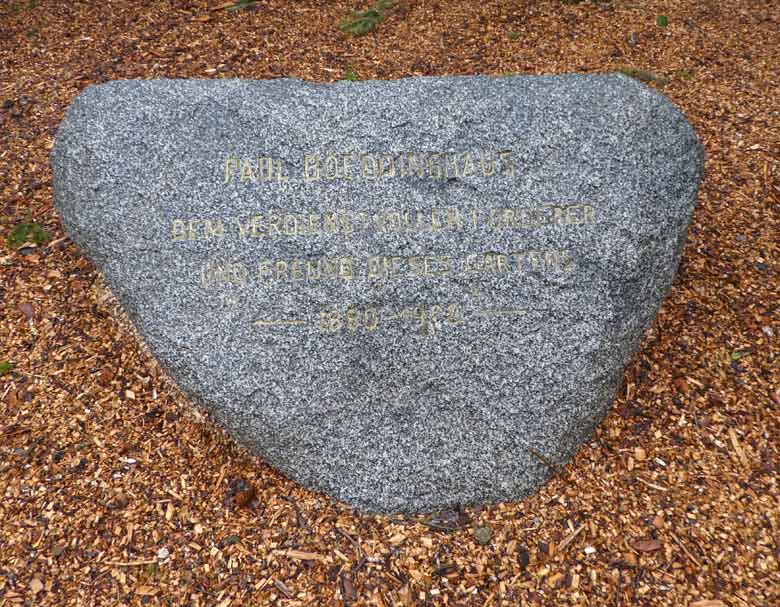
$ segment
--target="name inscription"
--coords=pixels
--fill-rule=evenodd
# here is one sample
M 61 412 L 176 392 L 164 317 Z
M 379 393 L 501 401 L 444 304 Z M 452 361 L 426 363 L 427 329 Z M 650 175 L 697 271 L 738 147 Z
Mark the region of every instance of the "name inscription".
M 515 176 L 517 167 L 510 150 L 495 151 L 433 152 L 357 153 L 335 153 L 326 155 L 308 154 L 304 155 L 302 180 L 305 182 L 344 180 L 384 180 L 397 178 L 442 179 L 473 177 Z M 235 181 L 249 183 L 285 183 L 290 181 L 289 169 L 280 158 L 261 156 L 249 158 L 230 155 L 225 158 L 223 166 L 225 184 Z

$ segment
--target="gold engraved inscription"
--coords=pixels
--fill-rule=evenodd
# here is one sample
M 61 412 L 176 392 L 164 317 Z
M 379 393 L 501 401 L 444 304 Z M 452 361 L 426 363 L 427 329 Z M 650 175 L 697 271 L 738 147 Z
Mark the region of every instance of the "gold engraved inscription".
M 220 240 L 225 237 L 225 228 L 222 219 L 202 219 L 190 218 L 188 219 L 173 219 L 171 227 L 171 236 L 173 241 L 181 241 Z
M 351 280 L 353 276 L 353 257 L 343 257 L 297 258 L 279 259 L 275 260 L 263 259 L 257 262 L 256 275 L 260 281 L 269 282 L 315 282 L 334 279 Z
M 351 281 L 355 280 L 386 281 L 405 278 L 422 279 L 434 279 L 453 276 L 545 274 L 566 276 L 576 270 L 576 261 L 570 251 L 562 249 L 544 249 L 546 250 L 498 251 L 475 252 L 455 257 L 447 255 L 378 255 L 367 257 L 344 256 L 270 259 L 261 259 L 247 265 L 237 262 L 210 260 L 200 268 L 200 282 L 203 287 L 221 289 L 244 286 L 254 281 L 269 286 L 280 286 L 287 283 L 314 283 L 328 281 Z
M 471 254 L 466 257 L 465 266 L 466 274 L 481 273 L 491 273 L 500 274 L 505 273 L 534 271 L 541 272 L 549 272 L 562 271 L 567 273 L 572 271 L 574 267 L 574 261 L 570 253 L 564 250 L 531 250 L 507 253 L 495 252 L 487 252 L 480 254 Z
M 200 273 L 200 283 L 204 288 L 217 287 L 215 288 L 237 287 L 244 286 L 248 284 L 250 277 L 249 271 L 244 264 L 237 262 L 211 260 L 202 267 Z
M 305 318 L 265 318 L 253 321 L 252 325 L 259 329 L 267 329 L 309 326 L 322 333 L 333 334 L 341 332 L 357 333 L 362 332 L 371 333 L 386 325 L 395 325 L 424 334 L 443 328 L 467 324 L 477 318 L 496 317 L 510 321 L 514 318 L 527 315 L 528 309 L 495 308 L 476 310 L 468 316 L 460 303 L 437 303 L 432 305 L 370 306 L 332 306 L 321 311 L 311 319 Z
M 300 213 L 284 209 L 225 219 L 177 218 L 171 221 L 171 239 L 175 241 L 217 241 L 227 238 L 237 238 L 243 240 L 266 239 L 270 240 L 300 237 L 333 236 L 349 237 L 359 233 L 426 233 L 484 231 L 488 232 L 537 229 L 549 226 L 573 228 L 597 223 L 597 208 L 587 204 L 548 204 L 535 207 L 514 207 L 483 209 L 463 209 L 456 207 L 434 207 L 422 209 L 388 209 L 371 213 L 341 210 L 316 213 Z
M 360 331 L 371 332 L 375 331 L 383 324 L 395 321 L 408 328 L 421 329 L 438 322 L 456 325 L 464 322 L 463 312 L 459 304 L 450 304 L 444 305 L 437 304 L 430 306 L 404 306 L 397 309 L 383 310 L 373 307 L 348 307 L 342 310 L 336 307 L 320 312 L 318 326 L 320 331 L 331 333 L 342 331 L 355 332 Z
M 407 152 L 379 154 L 369 153 L 360 154 L 352 153 L 341 153 L 326 155 L 308 154 L 304 155 L 304 181 L 362 180 L 377 181 L 397 178 L 442 179 L 473 177 L 491 177 L 495 175 L 515 176 L 516 170 L 516 163 L 510 150 L 497 151 L 431 152 Z
M 303 160 L 303 174 L 298 177 L 305 182 L 342 180 L 351 181 L 359 180 L 376 181 L 402 178 L 433 179 L 437 180 L 474 177 L 489 178 L 503 175 L 513 177 L 518 171 L 518 166 L 511 150 L 434 152 L 410 151 L 386 153 L 357 153 L 305 154 Z M 222 162 L 223 183 L 285 183 L 290 181 L 289 171 L 283 159 L 265 156 L 249 158 L 230 153 Z
M 261 183 L 268 182 L 283 183 L 289 181 L 289 176 L 281 159 L 269 157 L 258 157 L 250 159 L 229 155 L 224 162 L 224 183 L 228 183 L 234 179 L 243 182 Z

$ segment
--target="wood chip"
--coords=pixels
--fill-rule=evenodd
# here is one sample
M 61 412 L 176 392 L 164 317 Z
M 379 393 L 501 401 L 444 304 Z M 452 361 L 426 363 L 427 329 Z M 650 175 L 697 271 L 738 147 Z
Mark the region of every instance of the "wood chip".
M 323 555 L 311 552 L 289 549 L 291 550 L 277 550 L 273 552 L 276 554 L 280 554 L 288 558 L 299 560 L 313 560 L 327 562 L 328 558 Z

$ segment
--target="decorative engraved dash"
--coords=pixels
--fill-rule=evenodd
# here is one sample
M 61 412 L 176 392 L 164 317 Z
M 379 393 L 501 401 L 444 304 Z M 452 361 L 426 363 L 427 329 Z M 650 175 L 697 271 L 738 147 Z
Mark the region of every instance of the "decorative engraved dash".
M 488 310 L 483 310 L 479 313 L 484 316 L 521 316 L 527 313 L 527 309 L 490 309 Z
M 291 326 L 304 325 L 308 323 L 304 320 L 292 319 L 283 319 L 281 320 L 258 320 L 253 322 L 252 324 L 257 327 L 261 328 L 265 327 L 284 326 Z

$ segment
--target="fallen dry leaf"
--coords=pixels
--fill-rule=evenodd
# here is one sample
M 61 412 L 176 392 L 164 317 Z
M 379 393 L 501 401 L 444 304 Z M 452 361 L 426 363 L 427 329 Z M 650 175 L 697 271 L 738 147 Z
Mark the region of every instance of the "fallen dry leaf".
M 681 377 L 674 378 L 674 384 L 678 391 L 684 395 L 688 395 L 690 391 L 689 386 L 685 378 Z
M 251 486 L 245 490 L 237 492 L 234 497 L 234 501 L 237 506 L 242 507 L 248 507 L 256 496 L 256 491 L 254 487 Z
M 18 308 L 28 319 L 32 319 L 34 317 L 35 313 L 33 305 L 27 302 L 18 304 Z
M 632 545 L 637 551 L 647 553 L 653 552 L 659 550 L 662 546 L 662 542 L 656 539 L 652 539 L 650 540 L 642 540 L 634 542 Z

